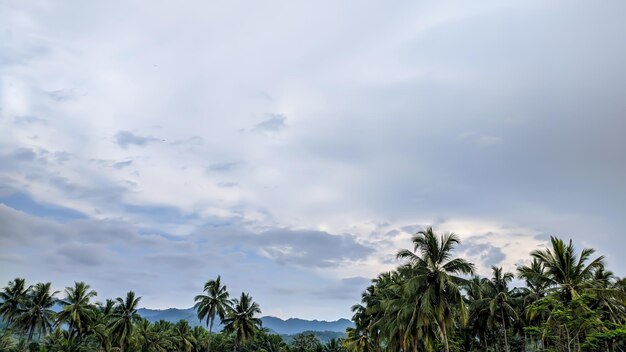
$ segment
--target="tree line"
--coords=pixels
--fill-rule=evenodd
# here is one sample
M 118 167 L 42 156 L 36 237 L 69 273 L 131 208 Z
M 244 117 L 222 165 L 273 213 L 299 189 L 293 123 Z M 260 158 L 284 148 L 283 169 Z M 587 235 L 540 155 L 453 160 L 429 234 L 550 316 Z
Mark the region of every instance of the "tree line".
M 401 351 L 482 351 L 507 352 L 530 351 L 626 351 L 626 279 L 620 279 L 605 267 L 604 256 L 594 257 L 594 249 L 584 249 L 579 254 L 571 243 L 552 236 L 547 248 L 534 250 L 527 265 L 519 266 L 515 273 L 506 272 L 500 267 L 492 266 L 491 278 L 475 276 L 475 265 L 454 255 L 454 248 L 460 244 L 459 237 L 452 233 L 436 234 L 431 227 L 419 232 L 412 238 L 413 248 L 400 250 L 396 255 L 403 263 L 393 271 L 381 273 L 362 294 L 361 303 L 353 306 L 355 328 L 348 329 L 344 346 L 350 351 L 366 352 Z M 516 277 L 526 283 L 524 287 L 510 287 Z
M 0 291 L 0 315 L 2 326 L 0 337 L 0 351 L 15 352 L 94 352 L 220 352 L 225 351 L 258 352 L 345 352 L 340 339 L 333 339 L 324 345 L 312 333 L 304 333 L 296 336 L 291 344 L 285 343 L 280 335 L 274 334 L 263 328 L 261 321 L 257 316 L 261 311 L 259 306 L 248 293 L 244 293 L 232 300 L 226 287 L 219 276 L 214 280 L 209 280 L 204 286 L 203 293 L 195 297 L 195 308 L 199 319 L 206 323 L 207 328 L 199 326 L 191 327 L 186 319 L 175 323 L 162 320 L 152 323 L 139 315 L 138 310 L 140 299 L 131 290 L 124 298 L 108 299 L 103 302 L 93 302 L 98 294 L 85 282 L 75 282 L 74 286 L 65 288 L 64 298 L 58 298 L 60 291 L 53 291 L 51 283 L 39 283 L 27 287 L 25 279 L 16 278 Z M 222 330 L 217 333 L 212 332 L 216 317 L 220 318 Z
M 149 322 L 138 314 L 139 298 L 131 291 L 124 297 L 96 302 L 97 293 L 82 281 L 66 288 L 62 299 L 49 282 L 27 286 L 24 279 L 16 278 L 0 291 L 0 316 L 1 320 L 0 351 L 39 351 L 164 352 L 177 351 L 194 352 L 249 351 L 272 352 L 366 352 L 470 351 L 497 352 L 542 351 L 568 352 L 593 351 L 626 351 L 626 279 L 620 279 L 606 269 L 604 256 L 594 257 L 595 251 L 587 248 L 578 253 L 571 242 L 552 237 L 547 248 L 532 251 L 528 265 L 519 266 L 513 274 L 493 265 L 490 277 L 477 277 L 474 264 L 453 255 L 460 241 L 454 233 L 436 234 L 430 227 L 412 237 L 413 248 L 400 250 L 396 255 L 402 262 L 395 270 L 379 274 L 362 294 L 361 303 L 353 306 L 355 328 L 347 328 L 345 340 L 334 339 L 323 345 L 312 333 L 299 334 L 290 344 L 261 326 L 259 306 L 247 292 L 232 300 L 220 277 L 207 281 L 202 292 L 194 298 L 197 316 L 207 327 L 191 327 L 185 319 L 175 323 L 165 321 Z M 521 287 L 511 287 L 516 277 L 526 284 Z M 222 331 L 212 332 L 217 317 Z

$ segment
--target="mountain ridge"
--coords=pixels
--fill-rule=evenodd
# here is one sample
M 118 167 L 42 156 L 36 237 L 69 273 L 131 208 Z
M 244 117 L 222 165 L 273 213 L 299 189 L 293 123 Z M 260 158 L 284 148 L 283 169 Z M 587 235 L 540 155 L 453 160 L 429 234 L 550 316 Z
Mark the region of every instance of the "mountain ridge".
M 298 318 L 293 318 L 284 319 L 277 317 L 268 315 L 260 318 L 263 324 L 263 326 L 279 334 L 292 335 L 307 331 L 324 331 L 344 333 L 347 327 L 352 327 L 353 323 L 349 319 L 342 318 L 332 321 L 314 319 L 310 320 Z M 197 317 L 195 309 L 193 308 L 181 309 L 175 308 L 159 309 L 139 308 L 138 313 L 144 318 L 152 322 L 160 320 L 164 320 L 172 322 L 176 322 L 180 320 L 187 320 L 191 326 L 206 326 L 206 324 L 201 322 Z M 217 317 L 214 324 L 214 331 L 222 330 L 221 323 Z

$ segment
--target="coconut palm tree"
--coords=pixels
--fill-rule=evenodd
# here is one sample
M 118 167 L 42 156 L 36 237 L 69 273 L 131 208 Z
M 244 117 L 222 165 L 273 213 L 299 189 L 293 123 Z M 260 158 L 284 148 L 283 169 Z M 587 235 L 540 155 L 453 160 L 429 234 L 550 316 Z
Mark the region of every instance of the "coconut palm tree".
M 90 299 L 97 296 L 97 291 L 90 290 L 90 286 L 82 282 L 75 282 L 74 287 L 66 287 L 65 291 L 66 295 L 65 299 L 59 302 L 63 306 L 63 310 L 59 312 L 57 316 L 59 321 L 69 323 L 68 331 L 70 339 L 77 335 L 79 341 L 89 325 L 95 320 L 95 307 L 90 303 Z
M 219 276 L 214 280 L 210 280 L 205 283 L 204 290 L 207 294 L 205 295 L 197 295 L 194 299 L 196 303 L 194 307 L 197 311 L 197 315 L 200 320 L 201 321 L 206 319 L 206 323 L 209 330 L 208 351 L 210 351 L 211 336 L 212 332 L 212 328 L 216 315 L 223 321 L 232 303 L 229 299 L 229 293 L 226 286 L 221 286 L 221 277 Z
M 175 325 L 173 331 L 173 338 L 176 343 L 178 351 L 191 352 L 195 342 L 193 335 L 192 330 L 189 324 L 186 320 L 179 320 Z
M 487 292 L 485 300 L 488 304 L 491 323 L 499 315 L 502 326 L 505 349 L 506 352 L 510 352 L 507 335 L 507 320 L 517 319 L 517 313 L 514 307 L 512 293 L 508 286 L 515 276 L 511 273 L 503 273 L 502 268 L 498 267 L 492 266 L 493 275 L 491 279 L 484 281 L 484 287 Z
M 457 312 L 461 322 L 466 322 L 468 315 L 461 292 L 461 286 L 468 281 L 456 275 L 462 274 L 471 275 L 474 271 L 474 265 L 461 258 L 452 258 L 453 248 L 461 242 L 455 233 L 445 233 L 438 237 L 431 227 L 419 232 L 412 239 L 414 250 L 403 249 L 398 252 L 397 257 L 406 261 L 410 264 L 405 268 L 410 268 L 413 272 L 407 284 L 411 292 L 420 292 L 419 299 L 418 326 L 425 327 L 430 326 L 430 321 L 434 321 L 437 325 L 444 344 L 445 351 L 449 352 L 448 332 L 452 327 L 454 318 Z
M 323 348 L 323 352 L 343 352 L 346 350 L 345 349 L 342 345 L 343 339 L 339 338 L 333 338 L 327 342 L 324 346 Z
M 0 291 L 0 299 L 2 302 L 0 305 L 0 315 L 10 329 L 12 324 L 22 311 L 26 300 L 31 289 L 31 287 L 26 287 L 25 279 L 21 278 L 17 278 L 12 281 L 10 281 L 7 287 Z
M 602 256 L 590 260 L 595 250 L 591 248 L 583 249 L 579 256 L 576 252 L 571 239 L 567 245 L 562 240 L 555 237 L 551 237 L 551 244 L 552 248 L 547 248 L 543 250 L 536 250 L 531 253 L 531 256 L 539 261 L 545 269 L 545 273 L 537 274 L 537 279 L 545 282 L 549 285 L 558 289 L 560 297 L 566 303 L 579 296 L 582 291 L 586 289 L 593 289 L 595 281 L 593 280 L 595 271 L 604 267 L 604 257 Z
M 198 352 L 205 351 L 204 347 L 209 345 L 208 344 L 209 335 L 207 331 L 207 330 L 200 326 L 195 326 L 192 330 L 192 334 L 194 343 L 193 348 L 193 352 Z
M 40 338 L 51 330 L 55 315 L 55 313 L 52 309 L 57 300 L 54 296 L 60 291 L 51 291 L 51 283 L 47 283 L 39 283 L 34 286 L 27 296 L 23 311 L 15 321 L 17 325 L 25 330 L 28 335 L 27 341 L 30 342 L 36 332 Z
M 346 330 L 346 339 L 344 339 L 342 344 L 347 351 L 354 352 L 374 352 L 375 348 L 368 334 L 363 331 L 354 328 L 348 327 Z
M 255 317 L 256 313 L 260 315 L 261 311 L 258 304 L 254 302 L 248 293 L 242 293 L 239 299 L 233 299 L 233 307 L 228 313 L 223 322 L 225 331 L 234 335 L 235 346 L 235 350 L 239 350 L 240 346 L 253 337 L 256 331 L 262 324 L 261 320 Z
M 261 352 L 289 352 L 289 346 L 285 343 L 280 335 L 274 334 L 262 334 L 260 344 L 259 342 L 258 351 Z
M 487 299 L 487 285 L 488 279 L 477 276 L 473 276 L 465 287 L 466 299 L 469 308 L 468 329 L 476 341 L 479 341 L 483 348 L 487 349 L 489 326 L 491 316 L 489 308 L 489 300 Z
M 120 345 L 121 352 L 127 351 L 130 338 L 133 330 L 133 326 L 141 321 L 141 317 L 137 312 L 137 308 L 141 297 L 135 297 L 135 293 L 132 291 L 127 292 L 126 300 L 119 297 L 116 300 L 117 303 L 113 312 L 110 327 L 111 334 L 117 338 Z

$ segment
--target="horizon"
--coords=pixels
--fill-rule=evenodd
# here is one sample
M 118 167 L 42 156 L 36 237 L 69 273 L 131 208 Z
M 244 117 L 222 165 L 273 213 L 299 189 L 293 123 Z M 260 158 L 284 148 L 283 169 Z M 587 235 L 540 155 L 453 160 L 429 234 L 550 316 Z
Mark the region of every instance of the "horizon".
M 57 291 L 83 280 L 99 293 L 97 299 L 122 297 L 132 289 L 150 309 L 185 308 L 207 281 L 220 276 L 233 297 L 248 291 L 266 316 L 327 321 L 351 318 L 350 309 L 373 278 L 398 266 L 397 250 L 413 247 L 409 239 L 419 230 L 432 225 L 436 232 L 456 232 L 462 241 L 454 253 L 476 264 L 477 274 L 489 276 L 491 264 L 512 272 L 530 260 L 529 252 L 547 246 L 550 235 L 573 241 L 578 250 L 592 246 L 617 276 L 625 276 L 626 181 L 626 57 L 625 2 L 577 3 L 532 1 L 515 3 L 485 1 L 459 4 L 402 2 L 345 4 L 329 1 L 312 4 L 269 2 L 263 4 L 190 2 L 183 4 L 110 2 L 95 4 L 79 2 L 39 2 L 0 3 L 0 172 L 0 286 L 19 276 L 31 283 L 51 282 Z

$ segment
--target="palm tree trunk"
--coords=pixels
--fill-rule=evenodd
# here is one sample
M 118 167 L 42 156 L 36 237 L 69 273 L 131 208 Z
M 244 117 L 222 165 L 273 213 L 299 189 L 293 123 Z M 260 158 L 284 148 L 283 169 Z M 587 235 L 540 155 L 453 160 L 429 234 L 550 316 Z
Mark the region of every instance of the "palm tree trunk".
M 27 345 L 29 345 L 34 333 L 34 328 L 30 328 L 29 335 L 28 333 Z
M 210 351 L 212 336 L 212 331 L 213 319 L 211 319 L 209 325 L 209 334 L 208 341 L 207 352 L 211 352 Z
M 510 352 L 509 349 L 507 336 L 507 332 L 505 323 L 504 314 L 503 308 L 501 306 L 501 315 L 504 332 L 505 351 L 508 352 Z

